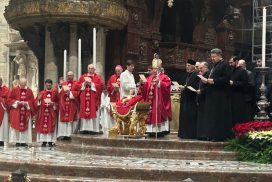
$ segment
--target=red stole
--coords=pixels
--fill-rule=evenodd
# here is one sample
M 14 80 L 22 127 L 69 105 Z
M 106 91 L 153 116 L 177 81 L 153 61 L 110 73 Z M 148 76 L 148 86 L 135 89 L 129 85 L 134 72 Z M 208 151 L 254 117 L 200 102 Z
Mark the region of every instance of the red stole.
M 102 78 L 97 74 L 92 75 L 92 76 L 85 74 L 81 76 L 76 87 L 76 90 L 79 91 L 80 107 L 80 118 L 87 119 L 92 119 L 97 117 L 96 115 L 96 111 L 97 111 L 101 103 L 101 95 L 103 88 L 104 84 Z M 86 80 L 83 78 L 88 76 L 92 79 L 92 83 L 94 83 L 96 91 L 92 90 L 91 87 L 92 86 L 86 85 L 84 90 L 80 90 L 83 82 Z
M 6 101 L 9 95 L 9 91 L 8 87 L 4 86 L 0 86 L 0 127 L 1 127 L 3 120 L 4 114 L 6 110 L 3 108 L 7 108 Z
M 107 83 L 107 91 L 110 98 L 110 102 L 118 102 L 116 101 L 120 100 L 120 94 L 119 90 L 118 92 L 114 91 L 114 87 L 113 87 L 112 83 L 117 83 L 119 86 L 120 89 L 120 80 L 119 76 L 118 76 L 115 74 L 111 76 Z
M 55 91 L 51 91 L 45 90 L 39 93 L 41 97 L 40 104 L 39 106 L 38 103 L 39 102 L 36 98 L 35 105 L 37 108 L 37 116 L 36 120 L 35 127 L 37 133 L 41 133 L 46 134 L 53 133 L 55 130 L 57 115 L 56 109 L 55 111 L 54 109 L 54 105 L 50 105 L 47 103 L 45 103 L 45 99 L 50 99 L 52 103 L 53 102 L 56 103 L 57 99 L 57 95 Z
M 23 89 L 22 89 L 18 86 L 17 86 L 12 89 L 10 96 L 7 101 L 7 103 L 10 109 L 9 116 L 11 127 L 20 132 L 23 132 L 27 130 L 28 128 L 28 123 L 32 113 L 33 115 L 34 109 L 33 105 L 34 97 L 32 92 L 29 88 Z M 13 108 L 12 105 L 17 101 L 23 101 L 27 102 L 30 108 L 30 110 L 27 109 L 27 106 L 25 106 L 22 104 L 18 104 L 18 106 L 17 108 Z
M 78 105 L 77 92 L 72 90 L 76 85 L 76 81 L 66 81 L 68 82 L 64 82 L 63 85 L 66 85 L 70 87 L 70 91 L 73 95 L 74 97 L 74 99 L 70 99 L 70 96 L 62 89 L 61 93 L 60 94 L 60 109 L 59 107 L 60 115 L 60 121 L 63 122 L 72 122 L 78 119 L 77 113 L 78 111 Z

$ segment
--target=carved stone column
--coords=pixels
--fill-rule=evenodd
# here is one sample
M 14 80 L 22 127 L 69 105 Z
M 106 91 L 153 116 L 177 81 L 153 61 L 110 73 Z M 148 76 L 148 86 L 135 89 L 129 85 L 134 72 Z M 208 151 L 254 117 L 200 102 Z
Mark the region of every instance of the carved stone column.
M 78 64 L 77 48 L 78 44 L 77 35 L 77 24 L 71 23 L 70 26 L 70 39 L 69 56 L 69 67 L 68 65 L 69 70 L 65 70 L 68 72 L 69 71 L 73 71 L 74 73 L 74 78 L 79 78 L 77 77 L 78 73 Z
M 51 38 L 50 37 L 51 32 L 50 31 L 50 26 L 48 25 L 46 25 L 45 30 L 45 66 L 44 79 L 52 79 L 52 80 L 55 86 L 55 82 L 56 84 L 58 80 L 58 76 L 57 61 L 54 52 L 54 50 Z M 39 83 L 42 84 L 44 83 Z
M 102 78 L 105 79 L 105 62 L 106 44 L 106 32 L 105 28 L 101 27 L 98 27 L 97 30 L 97 48 L 96 46 L 97 55 L 96 72 L 101 75 Z

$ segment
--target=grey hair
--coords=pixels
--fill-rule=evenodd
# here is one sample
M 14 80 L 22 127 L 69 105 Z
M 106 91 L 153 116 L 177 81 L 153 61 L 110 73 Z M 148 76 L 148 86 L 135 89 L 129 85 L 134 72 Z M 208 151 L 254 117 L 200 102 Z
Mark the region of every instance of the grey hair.
M 209 66 L 208 62 L 204 61 L 200 63 L 202 64 L 208 68 L 209 68 Z
M 222 50 L 218 48 L 215 48 L 210 51 L 211 54 L 215 54 L 222 55 Z

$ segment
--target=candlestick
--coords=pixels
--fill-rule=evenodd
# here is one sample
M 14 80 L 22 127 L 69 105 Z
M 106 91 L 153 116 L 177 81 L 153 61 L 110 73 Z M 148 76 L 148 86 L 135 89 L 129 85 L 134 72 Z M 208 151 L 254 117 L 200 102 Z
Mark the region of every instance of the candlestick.
M 263 67 L 267 66 L 265 64 L 265 61 L 266 57 L 265 59 L 266 53 L 266 7 L 264 7 L 263 10 L 263 20 L 262 35 L 262 67 Z
M 63 77 L 64 81 L 66 81 L 66 77 L 67 63 L 67 50 L 64 50 L 64 57 L 63 70 Z
M 93 64 L 95 68 L 96 66 L 96 28 L 93 28 Z
M 78 80 L 80 78 L 81 74 L 81 39 L 79 39 L 78 42 Z

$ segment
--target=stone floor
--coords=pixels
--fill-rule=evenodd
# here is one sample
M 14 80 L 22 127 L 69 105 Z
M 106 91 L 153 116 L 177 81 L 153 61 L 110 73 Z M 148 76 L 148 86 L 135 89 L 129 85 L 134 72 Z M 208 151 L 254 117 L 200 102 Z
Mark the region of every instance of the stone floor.
M 162 170 L 166 168 L 176 170 L 207 170 L 230 171 L 234 171 L 261 172 L 272 172 L 272 164 L 259 164 L 246 162 L 230 161 L 212 161 L 190 160 L 180 160 L 145 158 L 121 157 L 103 156 L 83 154 L 79 154 L 63 152 L 53 148 L 43 148 L 39 147 L 23 148 L 16 148 L 12 147 L 10 148 L 0 148 L 0 161 L 12 161 L 34 163 L 43 163 L 43 164 L 47 163 L 61 165 L 68 165 L 91 166 L 110 166 L 132 168 L 156 168 Z
M 184 159 L 173 159 L 171 156 L 164 158 L 159 157 L 155 158 L 147 157 L 151 155 L 144 155 L 144 157 L 138 157 L 142 155 L 133 155 L 138 153 L 137 148 L 142 152 L 147 148 L 153 146 L 152 152 L 161 150 L 168 151 L 172 151 L 171 147 L 176 148 L 175 151 L 186 151 L 213 152 L 214 150 L 223 152 L 223 147 L 224 143 L 219 143 L 192 141 L 181 141 L 173 137 L 158 140 L 152 139 L 143 140 L 141 139 L 134 140 L 120 139 L 108 139 L 102 136 L 89 136 L 75 135 L 71 143 L 57 143 L 58 147 L 52 148 L 47 147 L 45 148 L 39 147 L 39 144 L 34 143 L 31 147 L 26 148 L 16 147 L 12 145 L 4 147 L 0 147 L 0 181 L 12 171 L 20 168 L 27 171 L 33 182 L 76 181 L 122 181 L 126 182 L 137 181 L 181 181 L 189 177 L 195 180 L 195 182 L 252 182 L 272 182 L 272 164 L 259 164 L 247 162 L 241 162 L 229 160 L 209 160 L 205 159 L 201 160 L 193 160 L 189 159 L 185 156 Z M 104 147 L 110 147 L 103 150 L 110 150 L 98 155 L 82 150 L 77 152 L 62 149 L 64 146 L 69 149 L 76 146 L 89 147 L 87 151 L 97 147 L 101 149 Z M 124 146 L 129 148 L 130 155 L 115 155 L 116 151 L 120 153 L 125 152 Z M 182 152 L 178 155 L 186 155 Z M 116 142 L 121 144 L 116 146 Z M 142 145 L 145 141 L 146 145 Z M 157 150 L 155 145 L 158 145 Z M 197 153 L 194 155 L 201 155 Z M 197 145 L 201 147 L 193 146 Z

